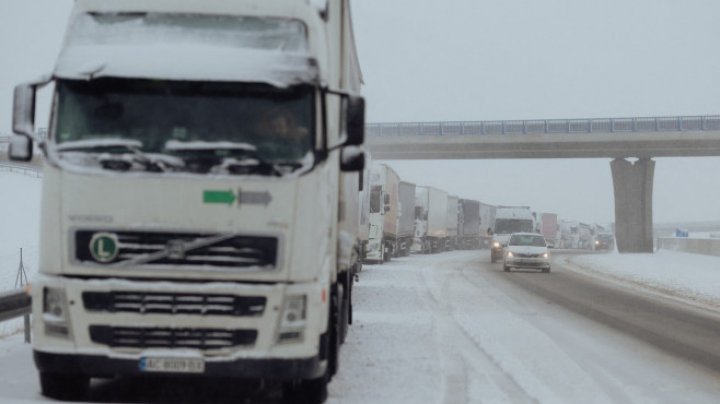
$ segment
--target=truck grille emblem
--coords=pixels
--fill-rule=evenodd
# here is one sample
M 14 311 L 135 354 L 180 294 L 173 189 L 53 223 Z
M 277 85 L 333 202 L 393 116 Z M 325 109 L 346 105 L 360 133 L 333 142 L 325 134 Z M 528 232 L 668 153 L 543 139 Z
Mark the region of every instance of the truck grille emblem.
M 118 242 L 117 235 L 110 233 L 96 233 L 91 238 L 89 247 L 91 255 L 95 261 L 102 263 L 108 263 L 113 261 L 118 256 Z
M 170 240 L 166 246 L 167 257 L 170 259 L 184 259 L 186 255 L 185 244 L 183 240 Z

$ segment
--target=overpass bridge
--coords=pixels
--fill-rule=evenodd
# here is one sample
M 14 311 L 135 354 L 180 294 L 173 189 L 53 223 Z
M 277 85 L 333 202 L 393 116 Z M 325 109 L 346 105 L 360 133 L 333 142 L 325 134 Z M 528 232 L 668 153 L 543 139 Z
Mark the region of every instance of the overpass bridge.
M 366 124 L 367 146 L 375 160 L 400 159 L 462 159 L 521 158 L 630 158 L 709 156 L 720 156 L 720 116 L 682 116 L 674 117 L 533 120 L 517 121 L 425 122 Z
M 368 124 L 366 145 L 374 160 L 403 159 L 591 158 L 610 158 L 614 189 L 616 236 L 619 252 L 653 252 L 652 193 L 655 162 L 653 157 L 681 157 L 720 156 L 720 115 L 706 116 L 642 117 L 593 119 L 516 120 L 508 121 L 422 122 L 387 123 Z M 631 162 L 627 158 L 638 158 Z

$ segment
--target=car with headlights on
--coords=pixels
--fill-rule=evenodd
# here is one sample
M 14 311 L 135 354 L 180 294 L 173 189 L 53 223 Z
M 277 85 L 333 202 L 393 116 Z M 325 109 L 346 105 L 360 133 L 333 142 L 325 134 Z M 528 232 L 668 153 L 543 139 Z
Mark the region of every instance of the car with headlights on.
M 535 268 L 540 269 L 544 272 L 550 272 L 550 255 L 545 238 L 541 234 L 533 233 L 513 233 L 510 237 L 507 244 L 503 252 L 503 268 L 506 272 L 513 268 Z

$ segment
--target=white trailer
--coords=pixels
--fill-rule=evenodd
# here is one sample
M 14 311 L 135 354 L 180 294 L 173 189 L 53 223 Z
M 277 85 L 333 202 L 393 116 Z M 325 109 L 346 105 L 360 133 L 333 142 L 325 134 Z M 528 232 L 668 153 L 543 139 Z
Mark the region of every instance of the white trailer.
M 495 224 L 496 210 L 496 206 L 480 202 L 480 211 L 481 241 L 481 248 L 490 248 L 491 244 L 493 231 Z
M 415 199 L 416 185 L 405 181 L 400 181 L 398 191 L 398 201 L 399 199 L 397 234 L 395 252 L 395 256 L 405 256 L 409 255 L 413 241 L 415 229 Z
M 452 195 L 448 195 L 447 200 L 446 213 L 446 218 L 447 236 L 445 244 L 445 250 L 453 250 L 457 248 L 458 236 L 458 203 L 459 199 L 458 196 Z
M 325 400 L 328 383 L 338 367 L 339 348 L 350 320 L 351 271 L 358 256 L 357 172 L 363 169 L 364 102 L 359 96 L 361 77 L 355 49 L 348 1 L 253 0 L 237 1 L 213 0 L 76 0 L 60 55 L 52 75 L 16 87 L 13 128 L 19 136 L 11 142 L 10 158 L 23 161 L 32 157 L 33 140 L 41 142 L 46 159 L 43 180 L 39 274 L 33 285 L 34 355 L 43 395 L 66 400 L 81 400 L 92 377 L 171 375 L 250 378 L 285 382 L 288 392 L 317 403 Z M 47 139 L 35 137 L 34 113 L 36 89 L 53 82 L 54 100 Z
M 416 214 L 415 239 L 413 245 L 413 251 L 424 253 L 434 253 L 445 249 L 446 241 L 448 237 L 447 224 L 447 204 L 448 196 L 446 192 L 430 186 L 416 186 Z
M 460 199 L 458 202 L 458 239 L 457 248 L 468 249 L 476 249 L 481 247 L 481 227 L 480 202 L 468 199 Z
M 370 203 L 369 226 L 369 236 L 365 260 L 369 262 L 380 263 L 390 260 L 396 253 L 398 230 L 399 206 L 399 177 L 393 169 L 384 164 L 374 164 L 372 168 L 370 178 Z

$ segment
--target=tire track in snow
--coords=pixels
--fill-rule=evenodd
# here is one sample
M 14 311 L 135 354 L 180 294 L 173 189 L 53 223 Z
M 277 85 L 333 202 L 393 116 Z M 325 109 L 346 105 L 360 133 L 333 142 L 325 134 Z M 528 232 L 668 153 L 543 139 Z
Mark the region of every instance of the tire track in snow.
M 445 374 L 443 402 L 449 404 L 483 401 L 495 403 L 503 402 L 512 403 L 534 403 L 538 402 L 516 380 L 501 367 L 483 347 L 474 340 L 457 320 L 453 314 L 452 304 L 451 283 L 457 276 L 456 272 L 446 270 L 466 263 L 462 261 L 455 261 L 438 268 L 435 264 L 421 267 L 421 272 L 425 282 L 426 291 L 437 329 L 437 338 Z M 472 372 L 478 376 L 473 378 L 468 375 Z M 440 284 L 440 289 L 432 286 Z M 471 384 L 478 388 L 472 389 Z

